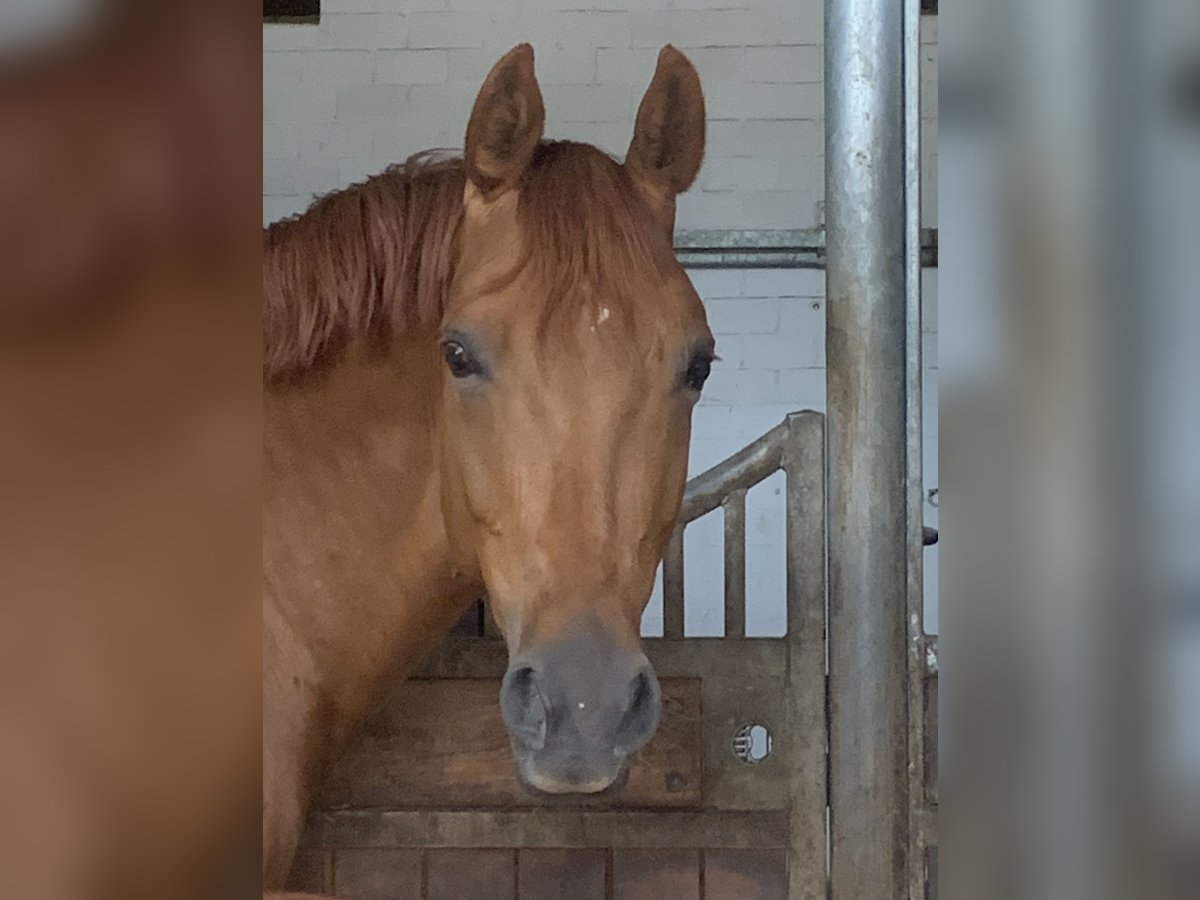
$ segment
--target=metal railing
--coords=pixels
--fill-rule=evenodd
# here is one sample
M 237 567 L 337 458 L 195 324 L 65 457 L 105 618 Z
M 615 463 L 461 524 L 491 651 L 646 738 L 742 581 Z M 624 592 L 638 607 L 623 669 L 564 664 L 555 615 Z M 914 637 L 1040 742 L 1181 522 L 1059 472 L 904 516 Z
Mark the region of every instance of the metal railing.
M 724 577 L 725 637 L 745 638 L 746 581 L 745 576 L 745 505 L 748 491 L 784 467 L 785 450 L 792 432 L 791 424 L 794 417 L 821 414 L 808 412 L 794 414 L 727 459 L 688 481 L 678 525 L 664 556 L 663 569 L 664 637 L 676 639 L 684 637 L 685 601 L 684 578 L 684 532 L 687 525 L 721 507 L 724 514 Z

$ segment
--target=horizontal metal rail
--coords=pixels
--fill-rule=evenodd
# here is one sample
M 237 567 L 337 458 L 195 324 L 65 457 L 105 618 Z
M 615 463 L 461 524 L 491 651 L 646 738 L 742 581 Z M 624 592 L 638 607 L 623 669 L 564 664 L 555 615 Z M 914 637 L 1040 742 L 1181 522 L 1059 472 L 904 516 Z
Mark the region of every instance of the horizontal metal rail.
M 824 228 L 776 229 L 683 230 L 676 233 L 675 244 L 678 258 L 685 267 L 693 269 L 727 268 L 738 269 L 780 268 L 787 269 L 824 269 L 826 238 Z M 921 266 L 935 269 L 938 265 L 938 230 L 934 228 L 921 229 Z
M 727 459 L 688 481 L 680 517 L 680 524 L 690 523 L 721 506 L 732 492 L 748 490 L 781 468 L 784 445 L 789 429 L 789 423 L 785 420 Z

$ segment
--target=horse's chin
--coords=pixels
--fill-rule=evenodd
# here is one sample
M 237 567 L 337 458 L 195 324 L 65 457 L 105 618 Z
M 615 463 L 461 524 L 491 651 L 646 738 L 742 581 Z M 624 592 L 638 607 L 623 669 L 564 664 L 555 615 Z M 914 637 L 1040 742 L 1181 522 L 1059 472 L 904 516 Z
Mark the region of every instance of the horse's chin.
M 618 796 L 628 780 L 628 765 L 623 761 L 614 773 L 593 777 L 573 777 L 569 778 L 549 776 L 539 770 L 529 754 L 521 754 L 516 757 L 519 782 L 526 793 L 548 803 L 567 803 L 592 800 L 601 801 Z

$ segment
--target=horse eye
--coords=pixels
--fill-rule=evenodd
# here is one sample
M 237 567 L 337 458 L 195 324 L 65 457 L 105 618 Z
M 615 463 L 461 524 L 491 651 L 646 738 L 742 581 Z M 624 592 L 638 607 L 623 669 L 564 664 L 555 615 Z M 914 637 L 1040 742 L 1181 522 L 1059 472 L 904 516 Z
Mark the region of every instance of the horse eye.
M 688 389 L 698 392 L 702 389 L 711 371 L 712 358 L 707 353 L 693 357 L 684 375 L 684 383 Z
M 479 373 L 480 368 L 467 349 L 459 342 L 451 340 L 443 343 L 443 355 L 452 375 L 459 380 Z

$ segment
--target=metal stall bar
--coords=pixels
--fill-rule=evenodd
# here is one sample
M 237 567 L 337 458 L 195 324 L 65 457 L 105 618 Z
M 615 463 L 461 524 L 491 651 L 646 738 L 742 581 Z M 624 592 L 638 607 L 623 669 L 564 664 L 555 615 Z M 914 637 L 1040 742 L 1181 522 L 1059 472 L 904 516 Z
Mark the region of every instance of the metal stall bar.
M 830 875 L 833 900 L 869 900 L 907 895 L 906 567 L 908 532 L 906 510 L 906 234 L 903 47 L 903 7 L 892 0 L 825 0 L 826 213 L 827 217 L 826 307 L 829 557 Z
M 676 528 L 664 556 L 663 567 L 663 637 L 669 639 L 682 639 L 685 633 L 684 554 L 684 531 L 686 522 L 681 521 Z
M 825 417 L 815 411 L 789 414 L 787 441 L 782 461 L 786 474 L 786 534 L 788 677 L 791 743 L 789 761 L 791 850 L 789 856 L 788 900 L 826 900 L 828 889 L 826 823 L 828 763 L 825 646 L 826 605 L 825 460 Z
M 924 618 L 923 561 L 926 542 L 924 519 L 923 454 L 922 268 L 921 195 L 921 37 L 922 0 L 903 0 L 903 40 L 905 195 L 905 294 L 907 421 L 906 507 L 907 511 L 907 580 L 908 682 L 907 686 L 908 746 L 907 790 L 908 794 L 908 891 L 910 900 L 925 900 L 929 896 L 927 854 L 934 840 L 927 792 L 926 745 L 928 668 Z
M 747 489 L 741 488 L 732 491 L 723 503 L 724 515 L 724 602 L 725 612 L 724 635 L 730 638 L 744 638 L 746 633 L 745 627 L 746 609 L 746 569 L 745 522 Z

